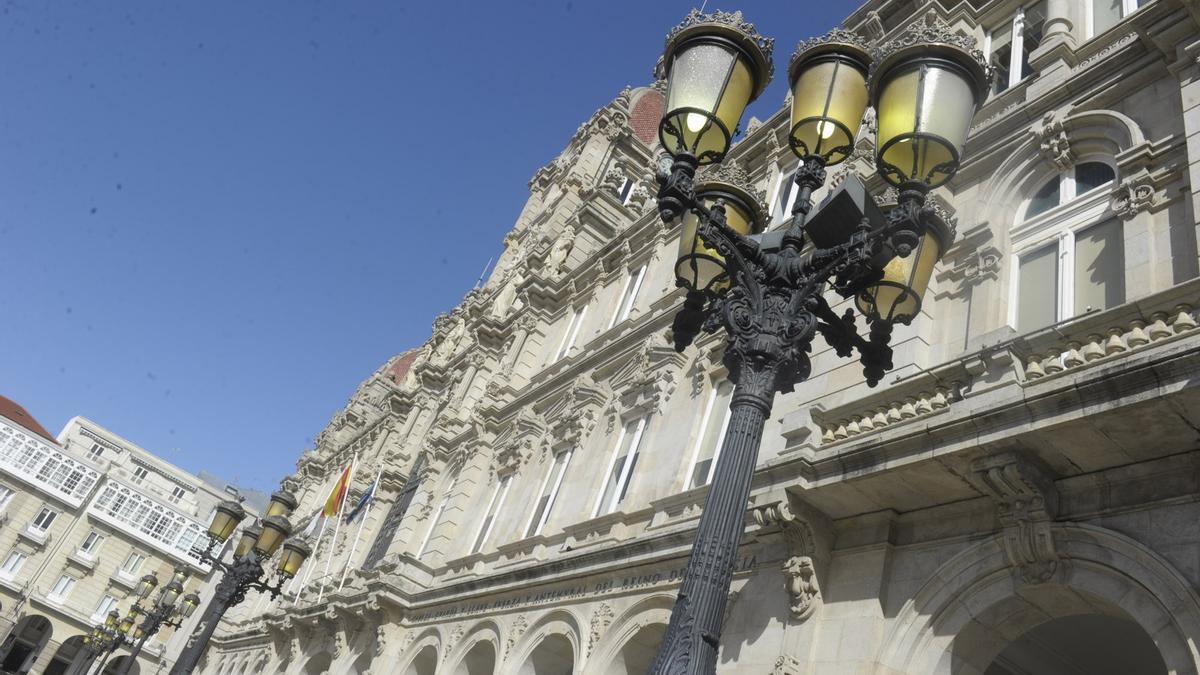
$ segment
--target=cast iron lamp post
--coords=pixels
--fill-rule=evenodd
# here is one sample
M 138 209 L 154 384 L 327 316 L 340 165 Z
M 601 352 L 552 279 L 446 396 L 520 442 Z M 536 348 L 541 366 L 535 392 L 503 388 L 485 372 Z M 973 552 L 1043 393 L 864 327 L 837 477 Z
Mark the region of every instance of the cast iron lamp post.
M 143 620 L 135 627 L 131 624 L 132 632 L 126 634 L 133 646 L 128 656 L 117 671 L 115 675 L 126 675 L 149 638 L 156 634 L 163 625 L 179 628 L 184 620 L 192 615 L 200 601 L 199 596 L 194 593 L 189 593 L 181 598 L 188 575 L 186 570 L 177 567 L 170 582 L 161 588 L 153 607 L 148 609 L 142 607 L 141 602 L 146 600 L 159 582 L 155 575 L 145 575 L 134 590 L 139 600 L 130 609 L 130 617 L 143 616 Z
M 82 646 L 76 654 L 67 670 L 65 675 L 81 675 L 87 672 L 96 657 L 102 653 L 106 654 L 111 651 L 109 647 L 116 632 L 116 627 L 121 618 L 117 610 L 111 610 L 107 615 L 104 623 L 94 625 L 91 632 L 83 637 Z
M 230 563 L 222 562 L 219 550 L 214 556 L 213 549 L 227 541 L 246 514 L 239 502 L 228 501 L 220 503 L 207 533 L 211 541 L 200 557 L 224 572 L 196 628 L 170 671 L 170 675 L 186 675 L 194 670 L 221 618 L 229 608 L 241 602 L 248 591 L 255 590 L 270 593 L 273 598 L 279 595 L 285 582 L 293 578 L 311 552 L 308 545 L 297 539 L 285 541 L 292 529 L 286 518 L 297 505 L 296 498 L 284 489 L 273 493 L 266 514 L 258 523 L 244 529 Z M 275 552 L 283 548 L 276 568 L 277 578 L 272 583 L 261 580 L 265 572 L 263 565 Z
M 669 34 L 659 72 L 668 78 L 666 111 L 660 126 L 660 140 L 674 161 L 659 173 L 658 209 L 669 227 L 681 221 L 683 234 L 676 281 L 689 292 L 672 328 L 676 348 L 682 352 L 700 331 L 726 330 L 728 339 L 723 361 L 735 386 L 727 431 L 670 622 L 650 671 L 656 674 L 711 674 L 715 669 L 724 612 L 763 429 L 776 392 L 788 392 L 811 375 L 809 352 L 818 332 L 840 357 L 859 355 L 868 385 L 874 386 L 892 365 L 890 341 L 893 323 L 909 324 L 917 315 L 934 265 L 953 240 L 948 226 L 925 203 L 927 192 L 954 176 L 973 115 L 986 94 L 989 73 L 973 40 L 934 20 L 915 25 L 891 43 L 871 50 L 857 34 L 842 30 L 799 44 L 788 71 L 793 97 L 789 146 L 801 158 L 796 205 L 787 231 L 762 235 L 766 212 L 736 166 L 696 173 L 701 166 L 723 161 L 745 107 L 762 92 L 770 78 L 773 40 L 761 37 L 739 12 L 704 15 L 695 10 Z M 898 204 L 885 217 L 856 178 L 848 179 L 819 211 L 812 213 L 811 195 L 825 183 L 825 168 L 848 158 L 868 102 L 877 110 L 876 166 L 881 178 L 898 189 Z M 829 289 L 852 301 L 870 328 L 867 339 L 858 334 L 853 309 L 837 315 L 824 296 Z

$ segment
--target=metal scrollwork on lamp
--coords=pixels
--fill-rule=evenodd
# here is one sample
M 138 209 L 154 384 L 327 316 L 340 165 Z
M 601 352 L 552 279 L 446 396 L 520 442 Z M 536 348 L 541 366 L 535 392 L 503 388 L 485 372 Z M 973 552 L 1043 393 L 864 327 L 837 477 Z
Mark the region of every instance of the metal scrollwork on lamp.
M 685 350 L 699 333 L 723 329 L 729 337 L 723 360 L 735 385 L 728 428 L 668 629 L 651 668 L 652 673 L 713 673 L 732 573 L 763 428 L 776 393 L 787 392 L 810 376 L 812 343 L 818 333 L 842 358 L 858 353 L 867 383 L 873 387 L 892 366 L 891 326 L 916 319 L 935 264 L 952 241 L 952 230 L 924 203 L 930 189 L 946 183 L 957 171 L 970 123 L 987 90 L 988 72 L 972 42 L 935 19 L 914 25 L 893 42 L 872 50 L 860 36 L 840 29 L 799 45 L 788 70 L 792 99 L 789 145 L 801 161 L 796 204 L 787 231 L 765 233 L 766 211 L 738 168 L 721 166 L 746 106 L 763 91 L 771 76 L 771 42 L 738 14 L 692 12 L 669 36 L 659 70 L 669 83 L 659 137 L 672 160 L 659 169 L 658 209 L 664 222 L 682 231 L 675 281 L 688 292 L 672 328 L 676 350 Z M 811 195 L 825 184 L 825 169 L 848 159 L 869 103 L 877 114 L 875 162 L 881 177 L 898 190 L 898 204 L 885 215 L 855 176 L 848 176 L 814 213 Z M 826 297 L 829 291 L 853 302 L 841 315 L 834 311 Z M 858 334 L 856 309 L 868 326 L 867 336 Z

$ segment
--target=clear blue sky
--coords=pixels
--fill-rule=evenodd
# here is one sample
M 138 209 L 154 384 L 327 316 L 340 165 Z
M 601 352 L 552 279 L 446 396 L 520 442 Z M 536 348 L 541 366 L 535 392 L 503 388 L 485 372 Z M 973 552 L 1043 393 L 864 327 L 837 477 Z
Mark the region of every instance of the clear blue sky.
M 0 12 L 0 392 L 21 403 L 55 434 L 72 415 L 84 415 L 189 470 L 205 469 L 250 487 L 271 490 L 361 381 L 390 356 L 425 341 L 434 315 L 454 307 L 495 254 L 527 197 L 527 179 L 559 152 L 580 123 L 627 85 L 647 84 L 665 34 L 693 5 L 684 1 L 426 2 L 92 2 L 9 1 Z M 839 23 L 858 3 L 743 0 L 741 7 L 762 32 L 777 38 L 777 78 L 751 112 L 765 119 L 783 100 L 786 63 L 796 41 Z

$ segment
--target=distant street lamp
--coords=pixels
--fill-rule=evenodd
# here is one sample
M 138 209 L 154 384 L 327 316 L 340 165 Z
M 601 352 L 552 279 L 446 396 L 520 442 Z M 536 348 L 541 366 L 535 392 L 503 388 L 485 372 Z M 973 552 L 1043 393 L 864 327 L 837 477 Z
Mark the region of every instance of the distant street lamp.
M 955 175 L 972 117 L 987 92 L 988 72 L 972 38 L 956 34 L 936 19 L 913 26 L 892 42 L 873 49 L 858 35 L 841 29 L 799 45 L 788 69 L 793 99 L 788 144 L 801 160 L 793 218 L 786 232 L 760 235 L 767 225 L 765 211 L 742 170 L 727 165 L 698 174 L 699 168 L 723 162 L 746 106 L 764 90 L 771 77 L 773 40 L 761 37 L 739 12 L 704 14 L 694 10 L 668 36 L 659 72 L 669 80 L 659 137 L 674 161 L 659 171 L 658 209 L 665 223 L 683 229 L 676 284 L 687 289 L 686 301 L 672 324 L 675 348 L 683 351 L 702 330 L 728 332 L 724 362 L 735 385 L 727 431 L 670 622 L 650 671 L 656 674 L 713 674 L 726 604 L 763 428 L 777 392 L 788 392 L 811 375 L 809 354 L 817 332 L 843 358 L 858 351 L 867 383 L 873 387 L 892 366 L 891 334 L 894 323 L 909 324 L 917 315 L 934 265 L 954 239 L 945 221 L 925 205 L 927 192 Z M 811 195 L 825 183 L 825 168 L 848 158 L 869 101 L 878 113 L 875 162 L 879 176 L 899 190 L 898 205 L 884 216 L 857 178 L 848 178 L 817 213 L 812 213 Z M 869 326 L 869 337 L 858 335 L 853 309 L 837 315 L 824 297 L 829 289 L 852 301 Z
M 273 598 L 279 595 L 285 582 L 294 577 L 311 553 L 310 547 L 302 541 L 294 539 L 285 541 L 291 532 L 291 526 L 286 518 L 298 504 L 291 492 L 279 490 L 272 494 L 266 514 L 260 521 L 244 529 L 234 550 L 232 563 L 221 561 L 219 550 L 214 556 L 214 548 L 228 540 L 245 516 L 245 509 L 238 502 L 226 501 L 218 505 L 208 532 L 210 542 L 200 557 L 224 572 L 196 628 L 170 671 L 170 675 L 186 675 L 195 669 L 222 617 L 228 609 L 242 601 L 248 591 L 255 590 L 270 593 Z M 261 581 L 265 572 L 263 564 L 279 549 L 283 549 L 276 567 L 277 577 L 273 584 Z
M 158 583 L 157 576 L 145 575 L 135 590 L 140 602 L 131 607 L 131 616 L 140 615 L 144 617 L 140 624 L 136 625 L 128 637 L 133 640 L 133 648 L 115 675 L 127 675 L 148 639 L 157 633 L 164 625 L 176 628 L 181 627 L 183 620 L 191 616 L 199 604 L 199 596 L 192 592 L 180 598 L 188 575 L 186 569 L 176 568 L 171 581 L 160 590 L 153 608 L 143 610 L 139 603 L 147 599 Z

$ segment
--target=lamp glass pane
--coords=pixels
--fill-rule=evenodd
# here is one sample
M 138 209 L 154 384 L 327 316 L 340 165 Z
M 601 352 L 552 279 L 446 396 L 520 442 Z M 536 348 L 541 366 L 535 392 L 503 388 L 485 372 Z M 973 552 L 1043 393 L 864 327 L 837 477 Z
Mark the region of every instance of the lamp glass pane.
M 948 177 L 946 170 L 937 168 L 955 159 L 953 152 L 961 152 L 973 117 L 975 101 L 969 82 L 957 73 L 935 65 L 927 65 L 896 74 L 884 86 L 880 99 L 878 142 L 880 148 L 887 146 L 883 154 L 883 161 L 897 168 L 905 179 L 927 180 L 936 186 Z
M 237 545 L 234 552 L 235 557 L 241 557 L 247 554 L 254 546 L 260 534 L 253 528 L 246 528 L 243 532 L 242 536 Z
M 921 300 L 927 288 L 935 265 L 941 254 L 939 240 L 930 232 L 926 232 L 919 246 L 907 258 L 895 257 L 884 268 L 881 282 L 860 294 L 856 302 L 861 313 L 870 316 L 874 310 L 881 319 L 901 322 L 905 322 L 915 317 L 919 310 Z
M 1124 271 L 1122 225 L 1120 219 L 1111 219 L 1075 234 L 1074 313 L 1081 314 L 1089 310 L 1099 310 L 1111 308 L 1124 302 Z
M 752 93 L 753 79 L 745 59 L 730 47 L 714 43 L 700 43 L 678 52 L 672 65 L 668 90 L 667 116 L 681 133 L 683 147 L 679 147 L 680 139 L 664 138 L 663 142 L 669 151 L 677 152 L 683 149 L 703 159 L 706 152 L 724 155 Z M 714 114 L 725 126 L 724 132 L 703 113 Z M 676 112 L 682 108 L 693 108 L 703 112 Z
M 676 275 L 686 283 L 690 289 L 704 290 L 726 271 L 724 257 L 714 249 L 707 246 L 697 234 L 699 219 L 694 213 L 688 212 L 683 219 L 679 253 L 676 265 Z M 724 205 L 726 213 L 726 222 L 729 227 L 740 234 L 748 235 L 752 232 L 754 225 L 751 213 L 745 209 L 738 200 L 726 200 Z M 723 279 L 711 287 L 713 291 L 720 292 L 728 288 L 728 281 Z M 701 201 L 705 206 L 710 208 L 716 203 L 716 199 L 711 197 L 706 198 L 702 197 Z
M 800 144 L 810 154 L 827 156 L 827 165 L 839 164 L 847 155 L 845 151 L 832 153 L 833 149 L 851 147 L 868 102 L 868 94 L 865 77 L 858 69 L 838 61 L 827 61 L 814 64 L 802 71 L 793 88 L 793 100 L 791 121 L 794 144 Z M 826 120 L 838 121 L 845 129 Z
M 1023 333 L 1055 323 L 1057 314 L 1058 282 L 1058 245 L 1052 245 L 1020 257 L 1018 267 L 1017 330 Z
M 273 554 L 283 540 L 285 533 L 273 526 L 268 525 L 263 528 L 262 532 L 253 548 L 258 552 L 264 555 L 269 555 Z

